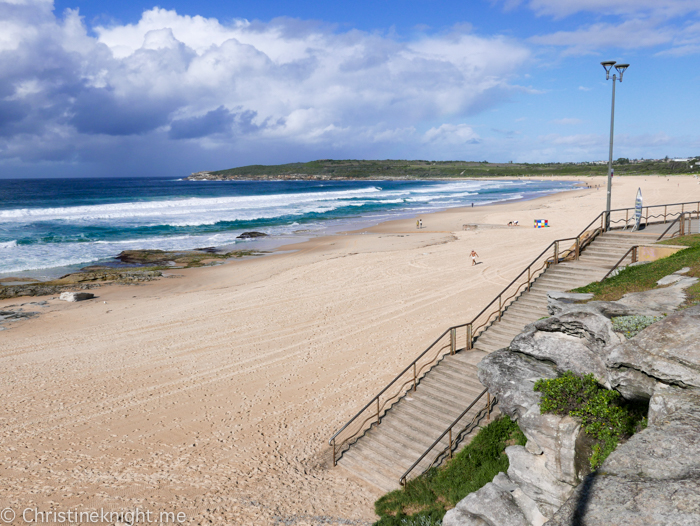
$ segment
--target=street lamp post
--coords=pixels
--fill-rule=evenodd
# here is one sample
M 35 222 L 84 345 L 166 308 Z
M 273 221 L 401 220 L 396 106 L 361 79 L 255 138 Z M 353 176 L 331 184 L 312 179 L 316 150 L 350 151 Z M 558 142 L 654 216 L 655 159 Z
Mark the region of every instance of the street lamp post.
M 605 227 L 606 231 L 610 228 L 611 195 L 613 150 L 614 122 L 615 96 L 615 83 L 618 79 L 616 74 L 613 72 L 612 81 L 613 79 L 612 92 L 611 121 L 610 128 L 609 158 L 608 167 L 607 192 L 606 215 Z M 616 61 L 605 61 L 601 63 L 606 71 L 606 80 L 610 80 L 610 72 L 613 65 L 619 74 L 619 81 L 622 82 L 624 72 L 629 66 L 629 64 L 616 64 Z

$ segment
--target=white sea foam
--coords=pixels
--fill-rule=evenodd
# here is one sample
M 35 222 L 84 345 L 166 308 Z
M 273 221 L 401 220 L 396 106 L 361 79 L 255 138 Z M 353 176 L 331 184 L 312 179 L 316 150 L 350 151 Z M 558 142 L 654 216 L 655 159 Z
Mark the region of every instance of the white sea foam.
M 0 249 L 9 249 L 13 248 L 17 246 L 17 241 L 15 240 L 11 240 L 13 241 L 4 242 L 0 242 Z

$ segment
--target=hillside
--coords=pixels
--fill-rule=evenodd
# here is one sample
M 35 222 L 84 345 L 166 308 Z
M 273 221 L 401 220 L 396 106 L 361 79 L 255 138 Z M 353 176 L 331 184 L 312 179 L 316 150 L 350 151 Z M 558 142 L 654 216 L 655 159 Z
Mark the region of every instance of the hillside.
M 513 177 L 527 175 L 541 176 L 548 175 L 606 175 L 608 166 L 599 164 L 549 163 L 538 164 L 520 163 L 500 163 L 453 161 L 393 160 L 334 160 L 326 159 L 303 163 L 295 163 L 276 165 L 253 165 L 215 171 L 205 171 L 194 173 L 186 179 L 193 180 L 277 179 L 393 179 L 469 177 L 493 177 L 504 176 Z M 638 162 L 631 162 L 626 159 L 621 159 L 613 163 L 616 175 L 673 174 L 692 173 L 699 170 L 694 161 L 680 162 L 653 160 Z

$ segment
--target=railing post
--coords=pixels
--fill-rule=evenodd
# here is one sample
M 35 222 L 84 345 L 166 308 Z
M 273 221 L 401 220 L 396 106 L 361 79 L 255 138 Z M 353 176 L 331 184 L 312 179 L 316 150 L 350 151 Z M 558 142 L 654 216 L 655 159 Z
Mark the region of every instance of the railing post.
M 645 227 L 648 226 L 649 211 L 649 207 L 647 205 L 646 210 Z
M 377 423 L 379 423 L 379 415 L 380 411 L 379 404 L 379 398 L 377 395 L 376 400 L 376 411 Z
M 667 218 L 667 205 L 664 205 L 664 224 L 666 224 Z
M 333 466 L 335 466 L 337 465 L 336 456 L 336 452 L 335 437 L 332 441 L 333 456 L 332 458 L 333 462 Z
M 633 246 L 632 259 L 632 263 L 636 263 L 638 254 L 637 253 L 638 248 L 636 245 L 634 248 Z
M 580 254 L 580 240 L 578 236 L 577 235 L 576 242 L 576 248 L 575 259 L 578 260 L 579 260 Z
M 555 265 L 558 264 L 559 254 L 559 241 L 555 241 L 554 254 L 554 263 Z
M 454 328 L 450 330 L 450 354 L 453 355 L 455 354 L 456 346 L 456 329 Z
M 498 317 L 498 321 L 501 321 L 502 300 L 502 295 L 499 295 L 499 308 Z
M 528 266 L 528 283 L 527 288 L 528 292 L 530 291 L 531 281 L 531 266 Z
M 472 348 L 472 325 L 473 324 L 469 323 L 466 328 L 467 332 L 467 339 L 466 346 L 467 350 L 471 350 Z
M 601 215 L 601 232 L 604 233 L 605 231 L 604 227 L 605 223 L 605 220 L 606 212 L 603 212 Z
M 452 452 L 452 429 L 450 426 L 449 433 L 449 457 L 451 460 L 453 455 Z
M 627 228 L 629 219 L 628 218 L 629 213 L 629 209 L 626 209 L 626 218 L 625 231 Z
M 413 365 L 413 372 L 414 382 L 413 391 L 415 392 L 417 388 L 417 377 L 416 366 L 416 362 L 414 362 Z
M 487 419 L 490 423 L 491 407 L 491 396 L 489 391 L 487 394 Z

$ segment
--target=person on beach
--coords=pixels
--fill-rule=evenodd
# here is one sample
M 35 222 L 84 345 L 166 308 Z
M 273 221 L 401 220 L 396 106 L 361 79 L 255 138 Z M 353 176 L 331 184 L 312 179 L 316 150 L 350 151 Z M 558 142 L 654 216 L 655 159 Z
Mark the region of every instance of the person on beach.
M 422 222 L 422 219 L 419 219 L 419 227 L 421 230 L 423 226 Z
M 476 250 L 472 250 L 470 254 L 470 255 L 472 262 L 472 266 L 476 265 L 476 259 L 478 256 L 478 254 L 474 251 Z
M 416 224 L 416 228 L 419 229 L 420 225 L 419 221 L 417 218 Z

